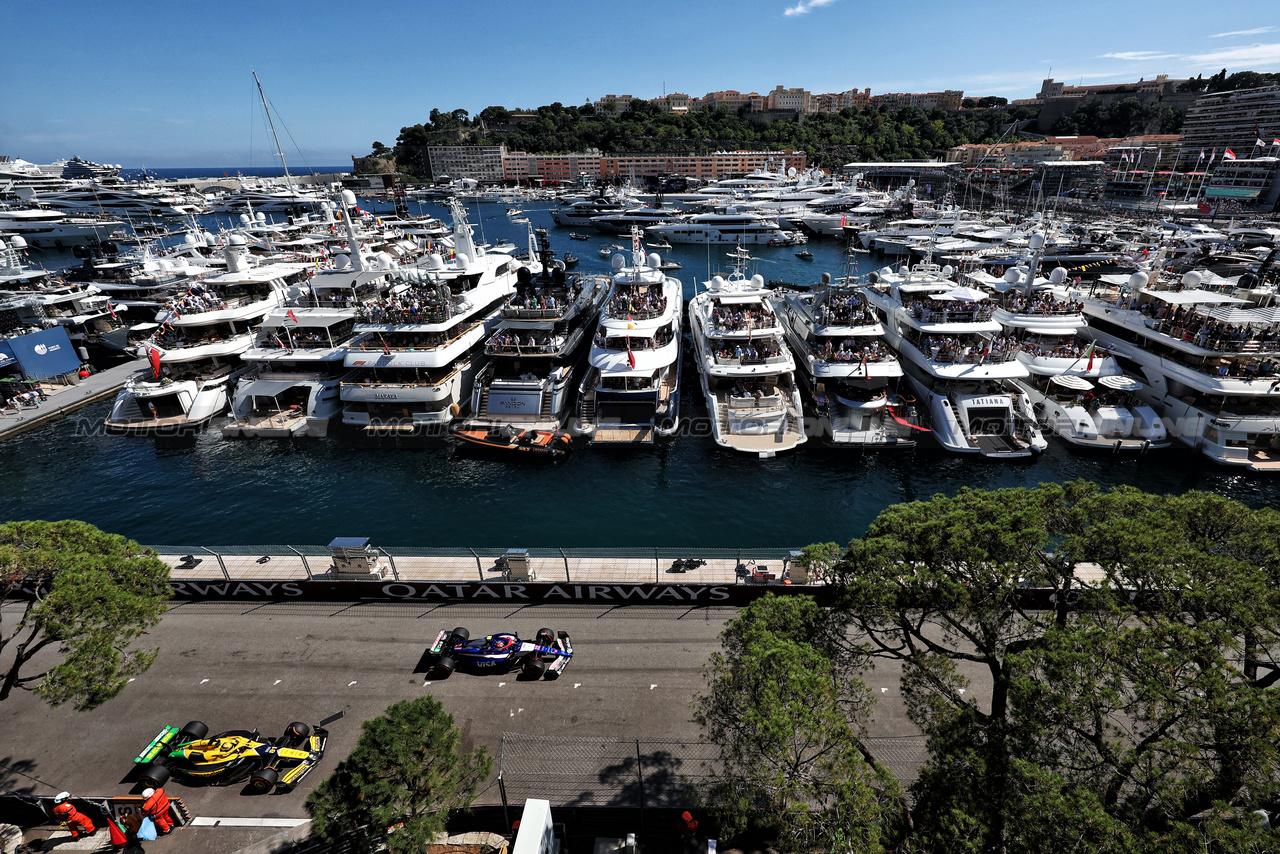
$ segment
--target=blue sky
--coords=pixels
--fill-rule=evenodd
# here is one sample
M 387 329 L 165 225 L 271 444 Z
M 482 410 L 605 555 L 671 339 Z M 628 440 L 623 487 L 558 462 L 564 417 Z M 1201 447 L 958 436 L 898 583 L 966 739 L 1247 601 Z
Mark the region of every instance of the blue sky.
M 1085 0 L 1072 3 L 797 0 L 590 2 L 384 2 L 380 4 L 219 0 L 210 4 L 46 0 L 9 4 L 5 13 L 6 49 L 0 56 L 5 95 L 0 113 L 0 153 L 41 163 L 72 156 L 133 166 L 270 166 L 272 151 L 250 72 L 255 67 L 292 140 L 280 129 L 290 167 L 304 159 L 314 166 L 350 164 L 349 155 L 367 153 L 374 139 L 392 145 L 402 126 L 425 122 L 432 108 L 534 107 L 558 101 L 576 105 L 608 93 L 652 97 L 667 91 L 699 96 L 720 89 L 766 92 L 779 84 L 823 92 L 870 87 L 874 93 L 962 88 L 969 95 L 1032 96 L 1048 75 L 1066 82 L 1126 82 L 1163 73 L 1176 77 L 1236 70 L 1280 71 L 1280 8 L 1274 0 L 1221 4 L 1167 0 L 1161 4 Z

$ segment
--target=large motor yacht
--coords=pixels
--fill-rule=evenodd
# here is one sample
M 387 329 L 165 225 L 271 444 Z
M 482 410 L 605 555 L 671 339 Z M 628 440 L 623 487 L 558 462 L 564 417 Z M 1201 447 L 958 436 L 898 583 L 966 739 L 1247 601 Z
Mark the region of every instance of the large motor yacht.
M 650 236 L 664 238 L 671 243 L 684 243 L 701 244 L 705 243 L 748 244 L 786 244 L 794 239 L 791 232 L 782 229 L 777 219 L 759 213 L 728 208 L 725 213 L 704 213 L 691 215 L 648 226 L 645 231 Z
M 65 249 L 81 244 L 97 244 L 107 240 L 116 230 L 124 228 L 124 222 L 117 219 L 73 216 L 64 211 L 29 208 L 20 208 L 9 210 L 0 210 L 0 234 L 22 236 L 29 246 L 44 249 Z
M 1104 281 L 1082 297 L 1088 326 L 1083 332 L 1113 352 L 1123 368 L 1144 382 L 1133 393 L 1160 413 L 1168 429 L 1179 441 L 1219 463 L 1255 471 L 1280 471 L 1280 313 L 1256 300 L 1274 298 L 1272 289 L 1203 290 L 1203 273 L 1192 270 L 1182 276 L 1151 278 L 1147 272 L 1134 273 L 1123 287 Z
M 1029 376 L 1012 381 L 1027 394 L 1040 424 L 1076 449 L 1105 451 L 1110 453 L 1139 452 L 1168 447 L 1172 442 L 1160 416 L 1133 394 L 1143 383 L 1124 375 L 1114 356 L 1081 334 L 1086 324 L 1081 303 L 1065 291 L 1066 269 L 1059 267 L 1052 270 L 1049 279 L 1032 279 L 1031 268 L 1013 267 L 1000 280 L 981 272 L 968 273 L 969 281 L 989 286 L 993 292 L 993 319 L 1000 323 L 1004 334 L 1018 342 L 1017 357 L 1028 369 Z
M 747 279 L 740 267 L 727 278 L 716 275 L 689 303 L 689 316 L 700 380 L 711 421 L 712 433 L 717 445 L 766 458 L 794 448 L 807 440 L 800 394 L 794 378 L 795 362 L 783 339 L 783 328 L 769 301 L 770 294 L 761 275 Z
M 107 431 L 127 435 L 173 435 L 200 430 L 227 407 L 234 382 L 244 370 L 241 356 L 253 343 L 253 329 L 274 309 L 296 300 L 306 291 L 307 268 L 300 264 L 250 265 L 245 238 L 232 234 L 225 249 L 228 272 L 204 279 L 183 295 L 173 299 L 167 311 L 157 317 L 161 327 L 141 346 L 151 364 L 131 377 L 117 397 L 106 421 Z
M 490 361 L 481 369 L 472 391 L 471 415 L 454 431 L 475 441 L 507 426 L 533 431 L 560 431 L 572 412 L 570 404 L 579 385 L 578 380 L 602 304 L 608 293 L 609 278 L 566 275 L 562 267 L 552 265 L 553 256 L 545 232 L 538 232 L 540 272 L 525 268 L 518 272 L 516 291 L 501 308 L 501 321 L 484 346 Z
M 833 284 L 829 273 L 823 273 L 821 285 L 808 292 L 778 292 L 773 301 L 799 368 L 799 376 L 833 444 L 875 448 L 914 448 L 913 430 L 921 430 L 911 402 L 900 399 L 897 387 L 903 371 L 896 354 L 884 342 L 884 327 L 857 286 L 847 281 Z
M 517 272 L 528 268 L 508 254 L 475 243 L 464 208 L 456 201 L 452 202 L 453 236 L 435 249 L 448 248 L 449 260 L 439 250 L 429 255 L 425 266 L 401 271 L 405 280 L 393 286 L 387 297 L 360 305 L 356 334 L 345 357 L 347 367 L 357 369 L 341 382 L 342 422 L 373 436 L 416 433 L 440 434 L 461 411 L 471 397 L 473 381 L 484 361 L 483 343 L 497 326 L 499 309 L 515 289 Z
M 1018 346 L 992 317 L 994 308 L 985 292 L 956 286 L 951 268 L 926 262 L 895 273 L 887 268 L 869 277 L 876 279 L 864 292 L 884 324 L 886 340 L 902 357 L 905 373 L 923 411 L 927 413 L 932 434 L 945 450 L 994 458 L 1030 457 L 1047 447 L 1026 393 L 1011 381 L 1028 376 L 1027 368 L 1017 359 Z
M 630 265 L 622 255 L 614 255 L 612 284 L 588 357 L 589 366 L 582 386 L 577 430 L 591 437 L 592 444 L 652 444 L 656 435 L 673 435 L 679 424 L 679 381 L 682 338 L 683 288 L 679 281 L 669 277 L 659 269 L 660 257 L 655 253 L 645 257 L 639 231 L 633 233 Z

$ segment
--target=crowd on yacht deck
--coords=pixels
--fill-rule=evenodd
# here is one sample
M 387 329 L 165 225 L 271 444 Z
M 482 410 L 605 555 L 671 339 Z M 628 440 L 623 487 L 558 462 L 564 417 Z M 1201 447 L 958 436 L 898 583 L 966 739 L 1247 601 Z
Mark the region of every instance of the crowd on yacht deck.
M 1062 300 L 1050 294 L 1044 293 L 1028 298 L 1024 295 L 1015 296 L 1008 302 L 1006 309 L 1018 314 L 1037 314 L 1041 315 L 1066 314 L 1080 314 L 1083 310 L 1083 304 L 1074 300 Z
M 931 298 L 921 298 L 906 302 L 908 309 L 916 320 L 923 322 L 975 322 L 991 319 L 995 307 L 989 303 L 963 300 L 942 300 Z
M 405 291 L 395 296 L 384 297 L 367 301 L 358 306 L 357 315 L 359 322 L 393 324 L 434 323 L 449 319 L 454 314 L 452 300 L 443 298 L 438 287 L 434 285 L 412 285 Z
M 844 324 L 849 325 L 869 325 L 878 322 L 874 312 L 854 293 L 844 295 L 832 295 L 815 309 L 815 317 L 818 323 L 822 325 Z
M 725 346 L 716 349 L 716 357 L 721 361 L 731 361 L 735 359 L 741 363 L 760 362 L 778 357 L 782 351 L 776 342 L 769 340 L 755 342 L 739 343 L 733 347 Z
M 776 324 L 772 313 L 763 308 L 745 308 L 726 311 L 717 306 L 712 309 L 711 318 L 717 331 L 738 331 L 771 327 Z
M 631 316 L 632 318 L 639 317 L 656 317 L 666 310 L 667 298 L 659 291 L 649 291 L 642 293 L 624 293 L 616 295 L 609 302 L 609 315 L 616 317 Z
M 878 361 L 896 358 L 888 346 L 876 340 L 858 342 L 851 338 L 845 338 L 836 345 L 828 338 L 823 345 L 816 341 L 809 344 L 814 356 L 824 361 L 849 362 Z
M 971 343 L 949 338 L 934 339 L 927 336 L 921 340 L 922 350 L 936 362 L 980 363 L 984 361 L 998 361 L 1022 349 L 1021 343 L 1011 336 L 998 336 L 994 338 Z

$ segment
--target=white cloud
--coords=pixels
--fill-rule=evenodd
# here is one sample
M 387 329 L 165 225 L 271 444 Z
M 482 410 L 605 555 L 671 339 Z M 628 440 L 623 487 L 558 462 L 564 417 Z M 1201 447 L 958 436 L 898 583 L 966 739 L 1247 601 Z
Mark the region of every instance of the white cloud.
M 795 6 L 786 8 L 784 12 L 784 16 L 794 16 L 806 14 L 815 8 L 827 6 L 833 4 L 837 0 L 801 0 Z
M 1259 66 L 1264 67 L 1280 65 L 1280 43 L 1271 43 L 1232 47 L 1206 53 L 1186 56 L 1187 61 L 1199 64 L 1230 67 L 1236 65 L 1238 71 L 1246 67 L 1250 70 L 1259 70 Z
M 1219 38 L 1235 36 L 1263 34 L 1276 31 L 1277 28 L 1273 26 L 1266 26 L 1247 30 L 1227 32 L 1210 35 L 1209 38 Z
M 1174 58 L 1176 54 L 1164 54 L 1153 51 L 1131 51 L 1129 52 L 1119 52 L 1102 54 L 1100 58 L 1107 58 L 1125 61 L 1145 61 Z

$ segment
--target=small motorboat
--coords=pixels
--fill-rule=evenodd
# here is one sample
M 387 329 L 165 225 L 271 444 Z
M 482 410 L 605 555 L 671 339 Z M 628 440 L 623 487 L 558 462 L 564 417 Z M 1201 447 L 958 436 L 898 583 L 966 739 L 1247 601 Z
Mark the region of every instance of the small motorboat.
M 658 265 L 658 269 L 664 271 L 681 269 L 681 265 L 680 262 L 672 261 L 663 261 Z
M 527 217 L 521 216 L 517 216 L 511 220 L 512 223 L 519 224 L 527 224 L 531 221 Z
M 569 235 L 569 239 L 576 240 L 585 241 L 589 239 L 589 235 L 579 234 L 575 232 L 571 232 Z
M 610 258 L 613 253 L 613 248 L 608 245 L 602 245 L 597 252 L 599 256 L 606 259 Z
M 813 253 L 807 250 L 802 250 L 802 251 L 795 253 L 795 257 L 799 258 L 803 260 L 809 261 L 813 260 Z
M 520 216 L 524 212 L 518 208 L 508 208 L 505 212 L 507 216 L 514 217 Z
M 569 435 L 558 430 L 537 430 L 521 429 L 511 425 L 503 425 L 495 427 L 467 429 L 456 427 L 451 430 L 454 436 L 463 441 L 475 446 L 507 453 L 520 453 L 549 456 L 562 456 L 570 450 L 572 440 Z
M 647 243 L 646 245 L 651 248 L 661 250 L 668 250 L 672 248 L 671 243 L 667 240 L 664 239 L 657 242 Z
M 570 252 L 565 252 L 562 257 L 562 261 L 565 269 L 570 269 L 577 266 L 579 260 L 577 256 Z

